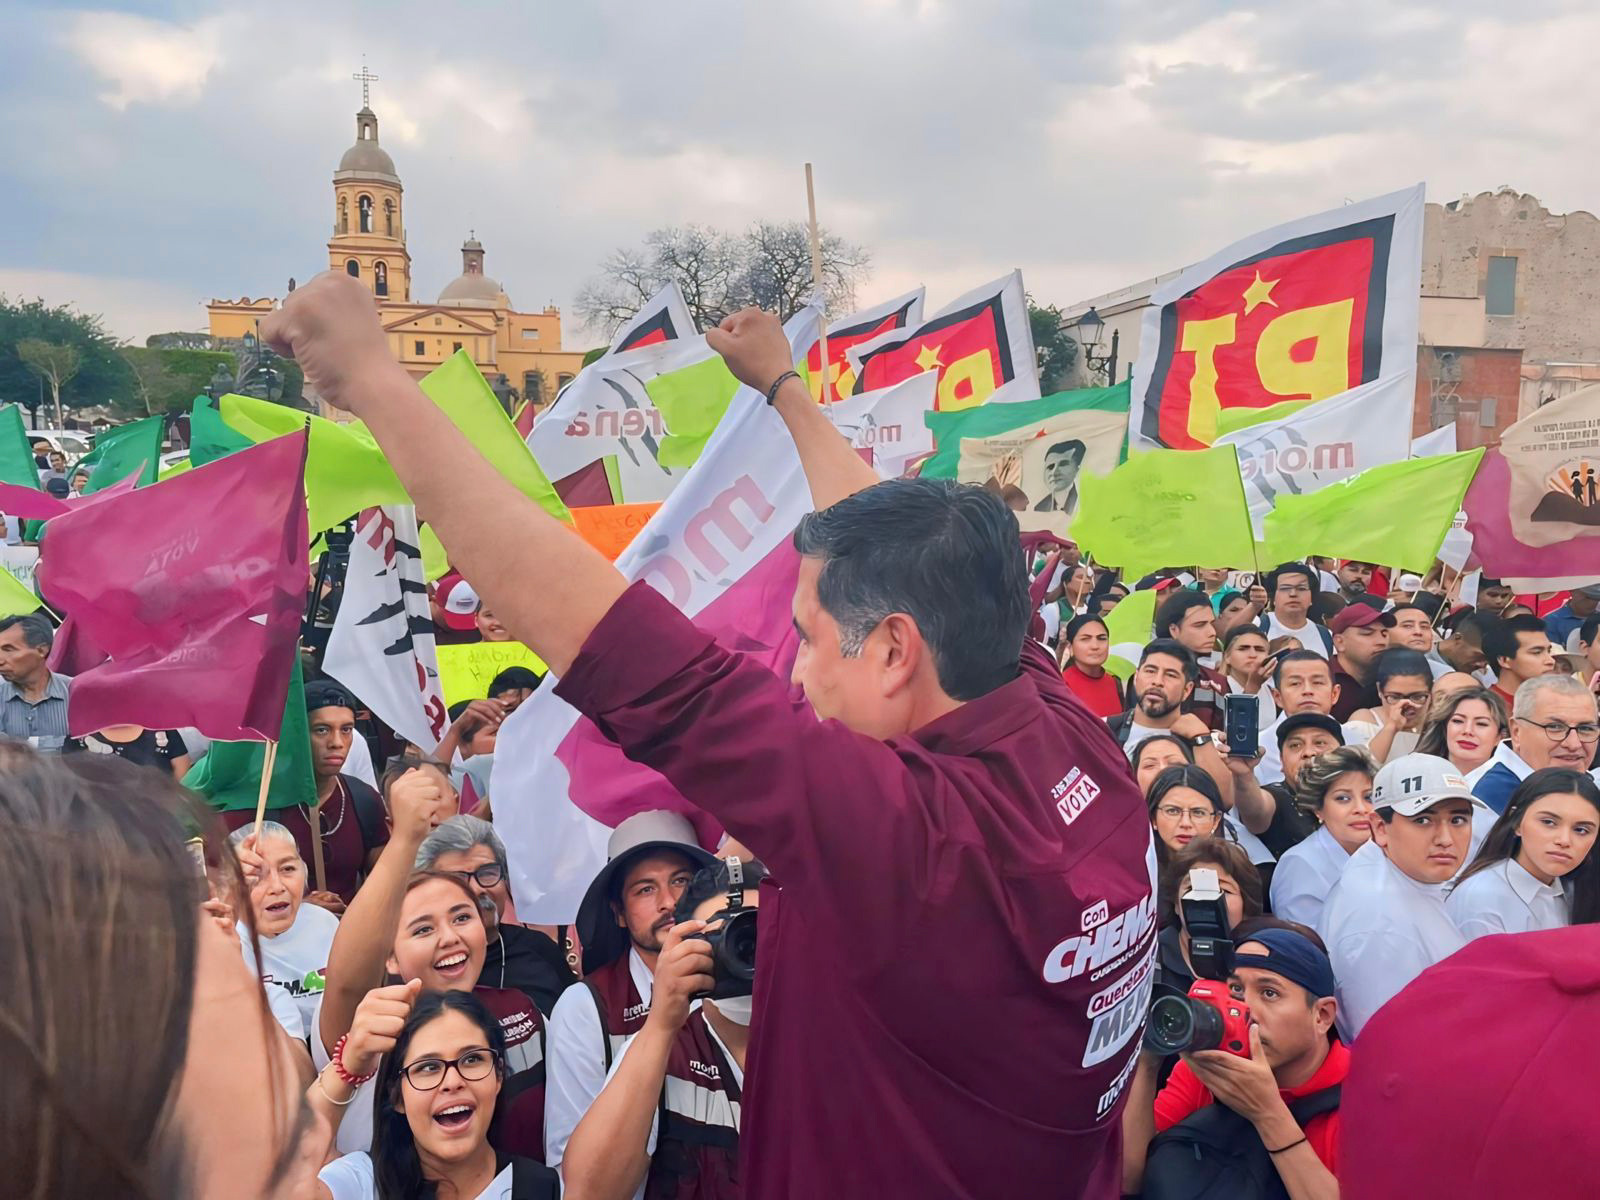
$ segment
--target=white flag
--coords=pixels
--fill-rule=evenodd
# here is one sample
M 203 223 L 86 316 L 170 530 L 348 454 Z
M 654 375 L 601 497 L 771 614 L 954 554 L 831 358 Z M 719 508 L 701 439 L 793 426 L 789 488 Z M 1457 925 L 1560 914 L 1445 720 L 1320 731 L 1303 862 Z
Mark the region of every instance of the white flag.
M 399 735 L 432 754 L 449 723 L 439 681 L 433 624 L 423 572 L 415 510 L 410 505 L 367 508 L 358 517 L 342 598 L 328 642 L 323 669 L 357 696 Z
M 925 413 L 933 411 L 938 377 L 935 372 L 926 372 L 882 391 L 849 396 L 834 403 L 829 411 L 836 428 L 857 450 L 870 454 L 870 461 L 882 480 L 903 476 L 909 461 L 934 451 L 933 435 L 923 418 Z
M 1261 537 L 1261 522 L 1280 494 L 1307 494 L 1376 465 L 1404 460 L 1409 456 L 1413 379 L 1403 375 L 1385 377 L 1306 407 L 1284 419 L 1251 426 L 1218 439 L 1218 444 L 1236 445 L 1240 471 L 1257 537 Z
M 1458 451 L 1457 426 L 1454 421 L 1412 440 L 1410 458 L 1420 458 L 1454 453 Z

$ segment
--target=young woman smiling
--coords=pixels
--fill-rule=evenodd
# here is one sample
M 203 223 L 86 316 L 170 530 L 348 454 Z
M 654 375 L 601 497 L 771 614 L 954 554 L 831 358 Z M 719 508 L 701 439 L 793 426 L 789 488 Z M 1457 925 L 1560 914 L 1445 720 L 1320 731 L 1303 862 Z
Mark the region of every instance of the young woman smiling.
M 1493 756 L 1500 741 L 1508 736 L 1508 718 L 1504 703 L 1498 695 L 1486 688 L 1474 686 L 1455 690 L 1436 697 L 1416 747 L 1416 752 L 1446 758 L 1464 776 L 1484 764 Z
M 1319 828 L 1280 857 L 1272 878 L 1270 892 L 1272 913 L 1280 918 L 1316 928 L 1328 894 L 1352 854 L 1371 838 L 1371 824 L 1375 817 L 1371 799 L 1376 768 L 1369 754 L 1361 747 L 1339 747 L 1301 765 L 1296 788 L 1296 805 L 1316 816 Z
M 1600 789 L 1587 773 L 1565 768 L 1547 768 L 1535 771 L 1513 792 L 1505 812 L 1498 818 L 1475 859 L 1461 877 L 1446 902 L 1446 911 L 1467 939 L 1493 933 L 1543 930 L 1600 920 L 1600 862 L 1593 851 L 1600 826 Z

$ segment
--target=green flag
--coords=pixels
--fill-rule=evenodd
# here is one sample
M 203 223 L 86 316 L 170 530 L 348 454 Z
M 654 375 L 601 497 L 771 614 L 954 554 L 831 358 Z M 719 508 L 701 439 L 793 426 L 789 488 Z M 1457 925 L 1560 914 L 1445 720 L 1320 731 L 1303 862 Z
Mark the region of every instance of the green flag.
M 212 743 L 206 755 L 186 774 L 182 785 L 204 796 L 211 806 L 220 811 L 254 810 L 258 801 L 265 746 L 262 742 L 217 742 Z M 309 730 L 299 658 L 297 654 L 289 685 L 267 805 L 271 809 L 314 804 L 316 792 L 310 754 Z
M 190 447 L 189 460 L 192 466 L 203 466 L 254 443 L 225 422 L 219 409 L 204 396 L 196 396 L 193 402 L 190 425 Z
M 421 381 L 421 387 L 500 474 L 552 516 L 571 525 L 571 515 L 470 356 L 463 350 L 453 355 Z
M 160 468 L 161 447 L 165 428 L 165 417 L 152 416 L 97 435 L 95 449 L 77 465 L 93 468 L 83 491 L 87 495 L 119 482 L 138 472 L 135 487 L 148 485 L 155 482 Z
M 710 358 L 658 376 L 646 382 L 646 391 L 660 412 L 668 432 L 662 440 L 658 460 L 663 467 L 688 467 L 697 460 L 712 432 L 725 413 L 739 386 L 720 355 L 712 354 Z
M 1482 448 L 1459 453 L 1419 458 L 1374 467 L 1305 495 L 1280 494 L 1274 509 L 1265 516 L 1263 531 L 1274 562 L 1316 554 L 1396 566 L 1424 572 L 1431 568 L 1484 452 Z
M 1223 437 L 1243 429 L 1287 418 L 1308 407 L 1316 401 L 1308 400 L 1292 400 L 1261 408 L 1234 407 L 1222 409 L 1217 418 L 1217 438 Z
M 986 439 L 1035 427 L 1045 432 L 1058 423 L 1054 419 L 1071 412 L 1128 413 L 1131 384 L 1125 381 L 1113 387 L 1082 389 L 1058 393 L 1036 400 L 1017 403 L 990 403 L 958 411 L 926 413 L 923 418 L 934 436 L 936 452 L 922 463 L 920 475 L 930 478 L 959 478 L 963 440 Z
M 1122 567 L 1129 578 L 1168 566 L 1241 567 L 1253 563 L 1255 542 L 1234 446 L 1226 444 L 1199 451 L 1157 450 L 1130 456 L 1128 461 L 1103 478 L 1085 474 L 1079 477 L 1080 504 L 1071 532 L 1083 550 L 1100 563 Z
M 0 482 L 22 485 L 39 491 L 41 486 L 32 446 L 26 433 L 20 408 L 13 403 L 0 408 Z
M 1105 668 L 1125 681 L 1136 670 L 1143 647 L 1151 640 L 1154 616 L 1158 593 L 1152 588 L 1133 592 L 1113 607 L 1105 619 L 1110 649 Z

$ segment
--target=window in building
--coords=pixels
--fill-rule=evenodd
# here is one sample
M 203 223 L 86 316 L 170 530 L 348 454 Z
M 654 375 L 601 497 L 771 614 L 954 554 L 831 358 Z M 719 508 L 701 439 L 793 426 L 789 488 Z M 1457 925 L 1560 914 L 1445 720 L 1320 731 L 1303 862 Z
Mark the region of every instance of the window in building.
M 373 205 L 372 198 L 367 195 L 361 195 L 358 200 L 359 218 L 359 232 L 363 234 L 370 234 L 373 230 Z
M 384 202 L 385 220 L 385 234 L 393 238 L 395 232 L 395 205 L 392 198 L 386 198 Z
M 360 278 L 360 264 L 356 259 L 347 260 L 346 267 L 347 272 L 350 276 Z
M 414 340 L 414 352 L 416 356 L 423 356 L 425 353 L 425 342 L 422 340 Z
M 1497 423 L 1497 405 L 1495 396 L 1484 396 L 1481 401 L 1481 407 L 1480 424 L 1487 427 L 1494 427 Z
M 459 351 L 463 348 L 463 343 L 459 341 L 453 341 L 453 351 Z
M 520 331 L 520 335 L 523 340 L 538 340 L 540 335 L 539 330 L 535 329 L 524 328 Z
M 1515 311 L 1515 301 L 1517 258 L 1513 256 L 1489 256 L 1485 290 L 1485 311 L 1487 315 L 1513 315 Z
M 557 386 L 558 390 L 565 387 L 572 382 L 574 376 L 569 373 L 560 373 L 557 377 Z
M 376 295 L 380 297 L 387 297 L 388 293 L 386 264 L 380 261 L 376 263 L 374 268 L 375 288 Z
M 338 232 L 341 234 L 348 234 L 348 205 L 346 197 L 341 196 L 339 200 L 338 209 Z
M 437 316 L 434 319 L 435 326 L 442 326 L 442 318 Z
M 530 403 L 543 405 L 543 374 L 537 370 L 524 372 L 523 385 L 523 393 Z

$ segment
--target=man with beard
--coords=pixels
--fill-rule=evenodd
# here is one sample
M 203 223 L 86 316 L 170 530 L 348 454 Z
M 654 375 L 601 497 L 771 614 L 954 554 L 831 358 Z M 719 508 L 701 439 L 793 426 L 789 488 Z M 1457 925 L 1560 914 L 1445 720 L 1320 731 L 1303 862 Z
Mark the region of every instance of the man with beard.
M 1348 601 L 1354 601 L 1368 593 L 1374 572 L 1374 564 L 1353 560 L 1344 560 L 1335 573 L 1339 586 L 1340 594 Z
M 716 865 L 716 858 L 699 847 L 691 823 L 680 814 L 660 810 L 638 813 L 619 824 L 610 836 L 608 862 L 588 888 L 577 915 L 576 929 L 583 946 L 584 980 L 563 993 L 551 1016 L 547 1032 L 546 1163 L 559 1169 L 572 1133 L 603 1088 L 612 1063 L 628 1037 L 642 1029 L 652 1004 L 654 973 L 664 937 L 675 923 L 674 908 L 699 868 Z
M 1328 627 L 1333 636 L 1335 653 L 1331 661 L 1332 680 L 1339 690 L 1331 714 L 1342 722 L 1350 720 L 1353 713 L 1362 708 L 1378 708 L 1380 704 L 1375 677 L 1376 659 L 1388 647 L 1389 633 L 1395 622 L 1393 617 L 1368 604 L 1357 602 L 1349 605 L 1330 621 Z
M 1131 685 L 1136 704 L 1129 711 L 1107 720 L 1109 730 L 1131 755 L 1141 741 L 1158 733 L 1172 733 L 1196 747 L 1211 743 L 1210 729 L 1200 717 L 1182 711 L 1184 703 L 1192 695 L 1199 673 L 1195 658 L 1182 644 L 1172 638 L 1157 638 L 1145 646 Z

